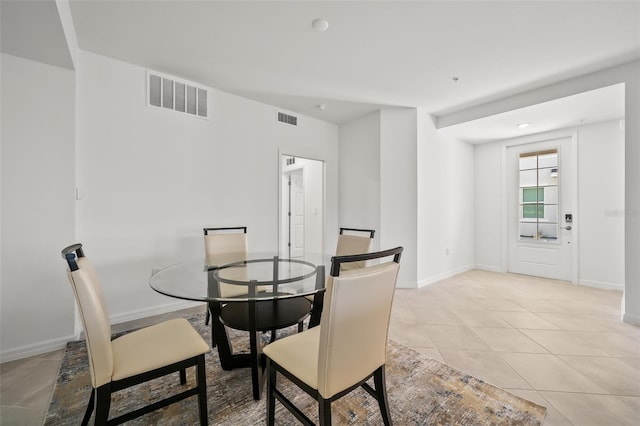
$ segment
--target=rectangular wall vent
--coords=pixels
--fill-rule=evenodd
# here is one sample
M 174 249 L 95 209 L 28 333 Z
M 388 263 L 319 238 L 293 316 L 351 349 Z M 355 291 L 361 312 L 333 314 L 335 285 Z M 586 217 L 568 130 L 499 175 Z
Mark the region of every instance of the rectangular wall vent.
M 167 109 L 203 118 L 208 118 L 208 94 L 206 89 L 193 83 L 182 81 L 173 77 L 150 71 L 147 71 L 147 105 L 153 107 Z
M 283 123 L 295 126 L 297 126 L 297 117 L 280 112 L 278 112 L 277 117 L 278 122 L 282 122 Z

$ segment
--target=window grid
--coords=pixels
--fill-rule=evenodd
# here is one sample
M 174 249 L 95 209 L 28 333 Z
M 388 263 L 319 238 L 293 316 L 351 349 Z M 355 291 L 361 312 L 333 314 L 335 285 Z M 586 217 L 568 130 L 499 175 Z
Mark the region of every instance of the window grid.
M 531 241 L 557 241 L 558 237 L 558 161 L 558 155 L 557 150 L 546 151 L 521 154 L 520 159 L 519 209 L 520 213 L 519 226 L 520 240 Z

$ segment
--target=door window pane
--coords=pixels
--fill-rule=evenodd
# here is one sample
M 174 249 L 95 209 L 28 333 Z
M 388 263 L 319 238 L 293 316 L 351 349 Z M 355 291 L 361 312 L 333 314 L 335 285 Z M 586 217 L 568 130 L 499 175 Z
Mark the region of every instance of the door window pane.
M 557 241 L 558 237 L 558 228 L 557 224 L 538 224 L 538 239 L 542 240 L 553 241 Z
M 538 168 L 546 168 L 557 167 L 558 163 L 557 161 L 558 155 L 557 157 L 557 152 L 549 152 L 551 153 L 547 153 L 538 155 Z
M 528 170 L 520 171 L 520 187 L 536 187 L 537 185 L 537 171 L 538 170 L 534 169 L 532 170 Z
M 520 208 L 519 219 L 520 240 L 527 240 L 556 241 L 558 236 L 558 154 L 556 150 L 521 154 L 519 164 L 520 168 L 519 197 Z
M 537 157 L 535 156 L 521 156 L 520 159 L 520 170 L 525 170 L 536 169 L 537 167 Z

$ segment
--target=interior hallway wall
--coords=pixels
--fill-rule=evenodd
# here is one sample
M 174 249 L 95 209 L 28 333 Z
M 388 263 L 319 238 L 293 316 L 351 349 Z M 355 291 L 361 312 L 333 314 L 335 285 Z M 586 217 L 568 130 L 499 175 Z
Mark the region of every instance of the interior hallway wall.
M 381 249 L 380 240 L 380 145 L 380 111 L 376 111 L 344 124 L 339 127 L 339 179 L 340 183 L 339 206 L 339 226 L 366 229 L 373 229 L 377 231 L 372 244 L 372 251 Z M 337 234 L 339 229 L 332 230 Z
M 418 149 L 417 153 L 418 171 L 417 183 L 418 239 L 418 286 L 427 285 L 473 268 L 474 264 L 474 195 L 473 181 L 474 175 L 473 146 L 436 130 L 430 115 L 419 109 L 418 120 Z
M 57 349 L 74 335 L 74 300 L 60 253 L 62 248 L 74 242 L 75 207 L 74 194 L 75 168 L 75 71 L 3 54 L 1 58 L 1 163 L 0 320 L 0 358 L 4 361 Z
M 382 109 L 380 117 L 380 227 L 379 245 L 384 249 L 400 246 L 404 248 L 397 282 L 397 286 L 412 288 L 418 285 L 418 216 L 417 192 L 418 182 L 418 136 L 417 109 L 413 108 Z

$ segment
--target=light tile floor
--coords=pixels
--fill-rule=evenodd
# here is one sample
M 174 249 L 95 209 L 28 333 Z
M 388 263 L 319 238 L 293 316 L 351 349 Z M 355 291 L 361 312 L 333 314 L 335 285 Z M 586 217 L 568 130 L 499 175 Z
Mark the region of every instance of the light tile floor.
M 516 394 L 547 407 L 546 425 L 603 426 L 640 424 L 640 327 L 622 323 L 620 319 L 621 292 L 583 287 L 564 282 L 518 275 L 473 270 L 420 289 L 400 289 L 396 291 L 390 334 L 392 339 Z M 63 351 L 55 352 L 0 364 L 0 425 L 40 425 L 48 404 Z M 183 311 L 120 325 L 113 330 L 134 328 L 188 313 Z

